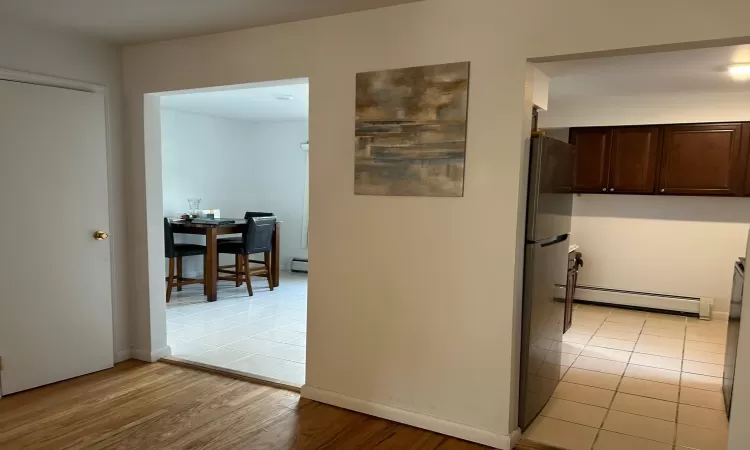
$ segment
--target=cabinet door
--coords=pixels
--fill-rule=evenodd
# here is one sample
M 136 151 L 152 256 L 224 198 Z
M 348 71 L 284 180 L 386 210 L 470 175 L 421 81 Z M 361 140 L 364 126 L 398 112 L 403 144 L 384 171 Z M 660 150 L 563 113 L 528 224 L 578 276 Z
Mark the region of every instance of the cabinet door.
M 665 126 L 659 187 L 659 193 L 666 194 L 721 195 L 732 195 L 741 194 L 744 177 L 744 166 L 741 162 L 741 123 L 727 123 L 725 124 L 678 125 Z
M 574 192 L 607 192 L 609 172 L 612 128 L 573 128 L 570 133 L 570 142 L 576 147 Z
M 750 122 L 746 122 L 742 124 L 741 156 L 742 154 L 741 160 L 745 163 L 746 167 L 746 172 L 744 184 L 744 196 L 750 196 Z
M 631 127 L 615 128 L 613 131 L 609 181 L 609 192 L 613 193 L 648 194 L 655 192 L 657 177 L 657 169 L 659 165 L 659 154 L 661 149 L 660 130 L 659 126 L 649 126 L 647 127 Z

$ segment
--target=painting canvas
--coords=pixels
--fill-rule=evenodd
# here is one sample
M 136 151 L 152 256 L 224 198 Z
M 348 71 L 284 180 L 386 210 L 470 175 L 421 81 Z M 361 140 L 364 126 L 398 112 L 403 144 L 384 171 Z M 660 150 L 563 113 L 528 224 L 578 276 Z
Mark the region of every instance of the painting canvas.
M 469 62 L 457 63 L 360 73 L 356 75 L 355 194 L 366 195 L 463 197 L 469 81 Z

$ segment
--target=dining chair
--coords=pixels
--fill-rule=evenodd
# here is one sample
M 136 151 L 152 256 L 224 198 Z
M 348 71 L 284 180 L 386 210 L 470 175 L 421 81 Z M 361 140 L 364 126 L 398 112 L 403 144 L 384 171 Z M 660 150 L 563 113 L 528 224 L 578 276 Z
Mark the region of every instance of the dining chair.
M 234 275 L 233 280 L 235 281 L 236 287 L 240 287 L 242 284 L 242 278 L 236 275 L 243 271 L 242 260 L 241 255 L 235 255 L 235 260 L 234 265 L 219 265 L 217 269 L 219 273 L 225 273 Z M 271 217 L 276 215 L 273 213 L 247 211 L 244 216 L 245 221 L 257 217 Z M 241 242 L 242 238 L 235 236 L 225 238 L 221 239 L 220 238 L 219 243 L 225 242 Z M 263 264 L 263 261 L 251 260 L 250 262 L 258 264 Z M 218 279 L 229 279 L 225 277 L 221 277 Z
M 171 224 L 168 218 L 164 218 L 164 229 L 165 257 L 169 259 L 169 266 L 167 280 L 166 302 L 170 301 L 172 289 L 176 286 L 178 291 L 181 291 L 184 285 L 195 284 L 203 284 L 205 287 L 205 278 L 196 279 L 183 277 L 183 257 L 200 255 L 204 256 L 204 272 L 205 274 L 206 251 L 206 247 L 202 245 L 192 244 L 175 244 L 174 239 L 174 235 Z M 175 277 L 175 262 L 177 273 Z
M 251 276 L 267 277 L 269 288 L 273 292 L 273 273 L 271 269 L 271 255 L 273 234 L 276 222 L 276 216 L 249 216 L 241 237 L 240 241 L 229 240 L 223 240 L 217 243 L 218 254 L 233 254 L 239 263 L 232 277 L 219 277 L 218 279 L 234 281 L 238 287 L 244 281 L 247 286 L 248 294 L 252 296 Z M 262 253 L 264 257 L 263 261 L 251 260 L 250 255 Z M 263 264 L 261 266 L 251 267 L 251 263 Z

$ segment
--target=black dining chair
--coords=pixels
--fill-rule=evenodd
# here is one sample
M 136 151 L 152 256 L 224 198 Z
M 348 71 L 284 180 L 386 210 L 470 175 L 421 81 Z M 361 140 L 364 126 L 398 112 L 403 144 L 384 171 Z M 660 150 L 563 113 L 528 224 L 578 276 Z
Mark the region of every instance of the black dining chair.
M 240 287 L 242 284 L 242 278 L 236 275 L 239 273 L 244 271 L 242 264 L 242 260 L 241 255 L 235 255 L 235 260 L 234 265 L 219 265 L 217 269 L 219 273 L 224 273 L 234 275 L 231 279 L 235 281 L 236 287 Z M 247 211 L 244 216 L 245 221 L 257 217 L 272 217 L 276 215 L 273 213 Z M 235 236 L 221 238 L 217 243 L 237 242 L 241 242 L 242 238 Z M 263 264 L 263 261 L 251 260 L 252 263 Z M 231 278 L 225 277 L 219 277 L 219 279 L 228 280 Z
M 255 217 L 249 216 L 241 237 L 240 241 L 229 240 L 222 240 L 217 243 L 218 254 L 233 254 L 239 262 L 233 277 L 219 277 L 219 279 L 234 280 L 239 287 L 244 280 L 247 286 L 248 294 L 252 296 L 251 276 L 267 277 L 269 288 L 273 292 L 273 273 L 271 269 L 271 255 L 273 234 L 276 222 L 276 216 L 267 216 Z M 250 255 L 264 253 L 264 261 L 250 260 Z M 261 266 L 251 267 L 251 263 L 263 264 Z
M 184 285 L 195 284 L 205 284 L 205 278 L 197 279 L 183 277 L 183 257 L 200 255 L 204 256 L 204 274 L 205 272 L 205 265 L 206 247 L 202 245 L 192 244 L 175 244 L 174 239 L 174 235 L 169 218 L 164 218 L 164 231 L 165 253 L 166 258 L 169 258 L 169 266 L 167 280 L 166 302 L 170 301 L 172 289 L 176 286 L 178 291 L 181 291 Z M 177 273 L 175 277 L 175 262 L 176 264 Z

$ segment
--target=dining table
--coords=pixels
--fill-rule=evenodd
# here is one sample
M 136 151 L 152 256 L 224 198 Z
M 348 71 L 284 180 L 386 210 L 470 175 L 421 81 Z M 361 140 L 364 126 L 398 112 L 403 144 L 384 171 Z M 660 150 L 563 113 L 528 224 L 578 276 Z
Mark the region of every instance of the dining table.
M 218 261 L 217 242 L 218 236 L 234 234 L 241 234 L 247 223 L 246 219 L 221 219 L 222 223 L 218 224 L 193 223 L 187 220 L 175 220 L 170 222 L 174 233 L 194 235 L 204 235 L 206 239 L 206 255 L 204 275 L 205 281 L 205 292 L 209 303 L 217 301 Z M 271 268 L 274 288 L 279 286 L 280 244 L 280 230 L 281 222 L 277 221 L 275 225 L 272 238 L 271 259 Z M 224 223 L 224 221 L 234 221 L 231 223 Z

